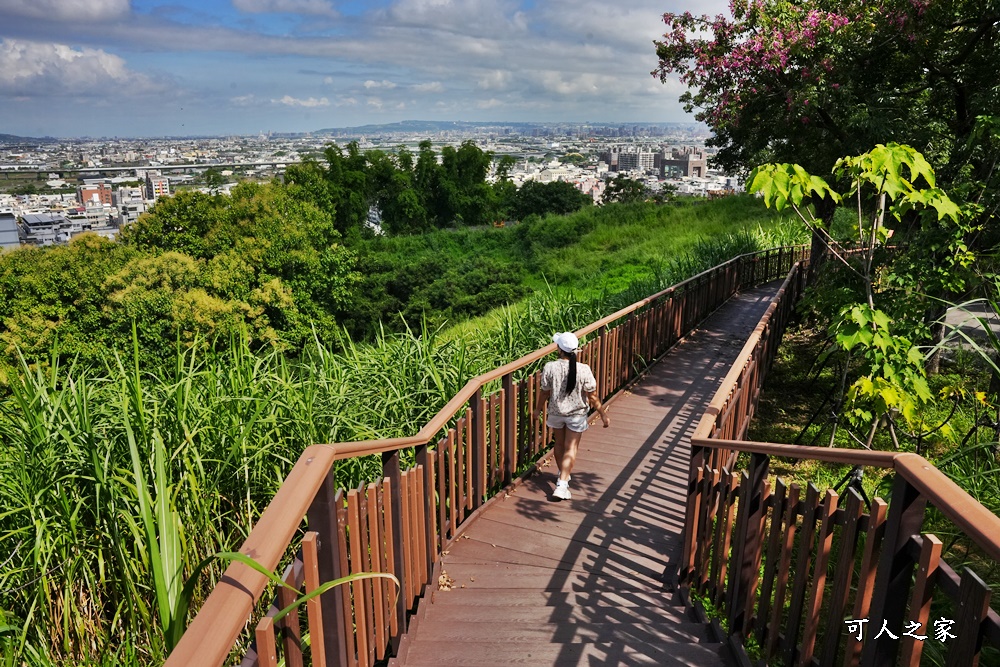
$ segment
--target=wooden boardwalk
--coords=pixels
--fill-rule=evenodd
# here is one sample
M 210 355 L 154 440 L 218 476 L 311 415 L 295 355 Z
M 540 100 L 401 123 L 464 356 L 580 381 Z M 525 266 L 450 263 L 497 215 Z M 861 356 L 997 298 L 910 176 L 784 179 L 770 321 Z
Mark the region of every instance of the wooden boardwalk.
M 470 524 L 438 564 L 443 585 L 422 600 L 397 660 L 402 665 L 734 665 L 727 649 L 713 640 L 708 627 L 696 621 L 675 596 L 674 575 L 682 544 L 690 433 L 779 286 L 775 283 L 734 297 L 666 356 L 637 385 L 610 403 L 611 429 L 594 426 L 584 435 L 571 483 L 572 501 L 550 500 L 556 476 L 554 464 L 544 465 L 507 496 L 496 500 Z

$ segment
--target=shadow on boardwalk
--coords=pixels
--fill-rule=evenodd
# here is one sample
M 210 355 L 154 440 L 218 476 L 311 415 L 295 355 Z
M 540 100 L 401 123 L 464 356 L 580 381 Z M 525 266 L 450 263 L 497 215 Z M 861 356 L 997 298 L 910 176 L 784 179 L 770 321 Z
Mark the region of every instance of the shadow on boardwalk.
M 705 627 L 694 620 L 675 598 L 675 566 L 681 550 L 690 437 L 707 404 L 778 288 L 776 283 L 733 298 L 656 365 L 641 382 L 611 405 L 612 428 L 592 427 L 583 437 L 571 485 L 573 500 L 560 502 L 549 499 L 555 480 L 555 464 L 549 464 L 475 521 L 443 557 L 442 567 L 454 581 L 454 590 L 434 592 L 431 604 L 422 603 L 420 622 L 405 664 L 662 665 L 728 665 L 726 650 L 711 640 Z

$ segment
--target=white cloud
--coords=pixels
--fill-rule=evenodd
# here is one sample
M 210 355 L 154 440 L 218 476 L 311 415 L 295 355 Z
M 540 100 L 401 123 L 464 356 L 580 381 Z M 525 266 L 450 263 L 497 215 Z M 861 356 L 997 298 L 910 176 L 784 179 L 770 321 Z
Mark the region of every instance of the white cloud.
M 508 71 L 499 70 L 495 70 L 485 74 L 479 78 L 479 88 L 486 90 L 504 90 L 509 87 L 512 79 L 512 73 Z
M 391 81 L 385 80 L 380 81 L 370 80 L 366 80 L 363 85 L 367 89 L 375 89 L 379 88 L 388 89 L 393 89 L 397 87 L 397 84 Z
M 272 103 L 295 107 L 303 107 L 308 108 L 323 107 L 330 106 L 327 97 L 317 98 L 312 97 L 303 99 L 293 97 L 288 94 L 279 99 L 271 99 Z
M 249 95 L 238 96 L 230 98 L 230 101 L 236 106 L 246 107 L 255 105 L 257 102 L 256 96 L 252 94 L 247 94 Z
M 398 0 L 388 11 L 381 13 L 385 20 L 397 25 L 422 28 L 470 36 L 495 38 L 501 36 L 509 36 L 516 32 L 525 30 L 527 23 L 524 13 L 519 10 L 519 3 L 512 0 Z
M 342 97 L 337 100 L 335 104 L 339 107 L 342 106 L 355 106 L 359 103 L 357 99 L 353 97 Z
M 428 82 L 429 83 L 417 84 L 411 87 L 415 92 L 425 93 L 437 93 L 444 92 L 445 89 L 442 83 L 438 81 Z
M 367 98 L 366 103 L 369 106 L 378 110 L 381 110 L 383 107 L 383 103 L 381 99 L 376 97 Z
M 233 0 L 233 6 L 242 11 L 249 13 L 286 13 L 334 17 L 339 15 L 329 0 Z
M 130 70 L 123 58 L 96 48 L 75 49 L 67 45 L 31 42 L 6 38 L 0 44 L 0 92 L 31 97 L 42 96 L 87 96 L 105 98 L 112 96 L 129 96 L 162 90 L 162 86 L 155 84 L 149 77 Z
M 69 21 L 85 23 L 110 20 L 130 14 L 130 0 L 0 0 L 0 15 L 11 15 L 55 21 Z
M 489 109 L 498 107 L 502 105 L 502 101 L 492 98 L 488 100 L 481 100 L 476 104 L 477 108 L 482 109 Z

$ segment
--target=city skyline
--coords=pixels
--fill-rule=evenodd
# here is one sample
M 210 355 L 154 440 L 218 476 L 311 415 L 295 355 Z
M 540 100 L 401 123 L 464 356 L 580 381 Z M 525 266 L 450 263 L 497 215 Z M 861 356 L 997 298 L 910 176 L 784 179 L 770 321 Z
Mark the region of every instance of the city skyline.
M 649 73 L 657 63 L 652 41 L 662 33 L 661 13 L 686 9 L 678 0 L 639 0 L 624 7 L 593 0 L 379 0 L 375 2 L 316 0 L 0 0 L 0 132 L 25 136 L 183 136 L 315 131 L 322 128 L 390 123 L 410 119 L 521 122 L 692 122 L 676 99 L 684 88 L 674 79 L 663 85 Z M 699 3 L 696 12 L 717 13 L 727 10 L 723 1 Z

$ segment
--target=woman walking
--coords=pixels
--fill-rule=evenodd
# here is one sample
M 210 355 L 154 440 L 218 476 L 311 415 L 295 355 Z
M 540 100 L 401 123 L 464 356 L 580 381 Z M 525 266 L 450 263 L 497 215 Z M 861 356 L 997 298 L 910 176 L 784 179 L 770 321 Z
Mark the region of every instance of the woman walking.
M 588 364 L 577 363 L 578 337 L 571 332 L 553 334 L 553 341 L 558 347 L 559 359 L 546 364 L 541 375 L 540 390 L 532 415 L 532 422 L 536 421 L 543 407 L 548 402 L 546 424 L 554 433 L 554 456 L 558 470 L 558 479 L 552 497 L 567 501 L 572 497 L 568 486 L 582 433 L 588 428 L 588 407 L 592 407 L 600 414 L 605 428 L 610 427 L 610 420 L 596 393 L 597 382 Z

